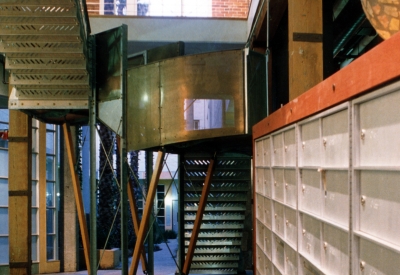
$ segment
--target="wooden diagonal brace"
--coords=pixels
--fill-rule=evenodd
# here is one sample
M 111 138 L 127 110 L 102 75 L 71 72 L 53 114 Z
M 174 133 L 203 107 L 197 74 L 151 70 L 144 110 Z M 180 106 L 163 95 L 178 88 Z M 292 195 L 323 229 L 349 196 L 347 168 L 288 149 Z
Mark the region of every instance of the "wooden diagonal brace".
M 133 275 L 136 274 L 138 266 L 139 257 L 141 253 L 142 248 L 145 237 L 145 230 L 150 218 L 152 208 L 157 188 L 158 183 L 162 169 L 163 162 L 165 153 L 164 151 L 159 151 L 156 162 L 155 167 L 151 180 L 146 200 L 146 204 L 144 210 L 143 216 L 141 222 L 140 221 L 139 234 L 138 232 L 131 265 L 129 271 L 129 275 Z
M 130 176 L 129 179 L 127 186 L 127 192 L 129 203 L 129 204 L 131 211 L 132 219 L 134 227 L 135 234 L 138 235 L 140 223 L 138 213 L 137 205 L 136 204 L 136 200 L 133 191 L 133 186 L 132 181 Z M 143 273 L 146 273 L 147 269 L 147 265 L 145 252 L 144 245 L 142 245 L 141 252 L 141 257 L 140 255 L 141 260 Z M 120 138 L 121 137 L 117 136 L 117 152 L 121 152 L 119 151 L 120 145 Z
M 189 245 L 184 264 L 182 271 L 185 275 L 189 274 L 191 264 L 200 229 L 205 208 L 207 201 L 207 197 L 208 197 L 211 184 L 211 181 L 215 165 L 214 159 L 211 159 L 202 191 L 198 208 L 191 236 Z
M 91 274 L 90 269 L 90 255 L 89 238 L 87 226 L 85 216 L 82 197 L 79 179 L 76 170 L 76 160 L 73 147 L 72 138 L 69 125 L 64 122 L 63 127 L 64 133 L 66 146 L 71 174 L 73 186 L 75 197 L 76 207 L 77 205 L 78 218 L 82 239 L 84 253 L 86 265 L 89 274 Z

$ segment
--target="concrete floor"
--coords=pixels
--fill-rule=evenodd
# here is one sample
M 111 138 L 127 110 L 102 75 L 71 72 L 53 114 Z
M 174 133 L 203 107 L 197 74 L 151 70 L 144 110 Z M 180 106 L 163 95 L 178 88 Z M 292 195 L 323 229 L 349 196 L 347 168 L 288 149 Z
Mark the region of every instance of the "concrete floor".
M 165 243 L 163 243 L 158 246 L 162 249 L 158 251 L 154 251 L 155 264 L 154 265 L 154 275 L 174 275 L 177 269 L 177 267 L 173 258 Z M 121 271 L 120 268 L 115 270 L 98 270 L 97 275 L 120 275 Z M 176 257 L 177 247 L 178 247 L 176 238 L 175 240 L 169 240 L 168 245 L 174 257 Z M 70 272 L 64 273 L 46 274 L 49 275 L 86 275 L 89 273 L 85 270 L 86 271 Z M 139 265 L 137 275 L 145 275 L 142 270 L 141 265 L 139 260 Z M 247 271 L 245 275 L 251 275 L 254 273 L 251 271 Z M 131 262 L 131 258 L 129 258 L 129 263 Z
M 155 264 L 154 267 L 154 275 L 174 275 L 177 268 L 174 260 L 172 256 L 165 243 L 157 245 L 162 249 L 158 251 L 154 251 Z M 98 270 L 97 275 L 120 275 L 121 271 L 120 268 L 115 270 Z M 177 239 L 173 240 L 169 240 L 168 245 L 172 253 L 176 258 L 177 244 Z M 84 271 L 72 272 L 61 273 L 49 274 L 47 275 L 87 275 L 88 273 L 85 269 Z M 137 275 L 144 275 L 141 265 L 139 260 L 139 265 Z M 129 258 L 129 263 L 131 262 L 131 258 Z

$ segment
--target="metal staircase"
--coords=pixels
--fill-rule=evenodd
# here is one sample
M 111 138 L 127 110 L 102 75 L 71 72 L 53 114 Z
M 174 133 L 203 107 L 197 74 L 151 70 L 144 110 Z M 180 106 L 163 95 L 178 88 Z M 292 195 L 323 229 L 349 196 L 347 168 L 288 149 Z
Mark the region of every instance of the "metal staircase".
M 190 274 L 238 274 L 244 271 L 245 266 L 246 251 L 251 250 L 247 246 L 248 233 L 251 232 L 251 224 L 246 223 L 246 219 L 251 219 L 251 175 L 250 158 L 245 156 L 226 157 L 218 157 L 205 210 L 190 269 Z M 184 163 L 185 174 L 184 183 L 184 222 L 185 254 L 187 252 L 200 197 L 209 162 L 208 158 L 194 156 L 185 158 Z
M 0 52 L 5 54 L 5 69 L 9 72 L 11 92 L 9 99 L 9 109 L 88 109 L 88 98 L 90 91 L 90 75 L 88 67 L 87 40 L 89 29 L 88 18 L 85 11 L 86 5 L 79 0 L 2 0 L 0 4 Z

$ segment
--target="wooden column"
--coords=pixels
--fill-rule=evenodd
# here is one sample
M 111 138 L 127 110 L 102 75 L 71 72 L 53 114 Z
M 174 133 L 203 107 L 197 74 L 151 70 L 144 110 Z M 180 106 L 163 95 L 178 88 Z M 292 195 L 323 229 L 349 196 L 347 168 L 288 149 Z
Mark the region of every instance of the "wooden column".
M 141 251 L 146 234 L 145 230 L 149 221 L 153 204 L 154 199 L 156 192 L 159 179 L 162 169 L 163 162 L 165 153 L 164 151 L 159 151 L 156 162 L 155 167 L 151 180 L 147 196 L 144 210 L 142 219 L 140 225 L 134 250 L 134 252 L 131 264 L 129 271 L 129 275 L 134 275 L 137 271 L 139 258 L 141 255 Z
M 72 138 L 70 130 L 68 125 L 64 122 L 63 127 L 65 137 L 66 151 L 67 151 L 72 181 L 74 190 L 76 206 L 77 206 L 78 217 L 82 239 L 84 253 L 86 265 L 89 274 L 91 274 L 90 258 L 89 245 L 89 238 L 86 221 L 81 191 L 80 184 L 78 176 L 76 172 L 76 161 L 73 144 L 72 143 Z
M 190 240 L 189 245 L 184 264 L 182 271 L 183 275 L 188 275 L 189 273 L 191 264 L 199 233 L 205 208 L 207 201 L 207 197 L 208 197 L 211 184 L 211 180 L 215 165 L 214 159 L 211 159 L 202 191 L 198 208 Z
M 10 110 L 9 123 L 9 186 L 8 184 L 9 192 L 9 261 L 10 275 L 30 275 L 32 262 L 31 255 L 31 228 L 32 219 L 31 221 L 32 175 L 32 119 L 27 115 L 19 111 Z
M 323 80 L 323 20 L 322 16 L 323 12 L 323 0 L 288 0 L 289 40 L 289 101 L 292 100 L 308 90 Z

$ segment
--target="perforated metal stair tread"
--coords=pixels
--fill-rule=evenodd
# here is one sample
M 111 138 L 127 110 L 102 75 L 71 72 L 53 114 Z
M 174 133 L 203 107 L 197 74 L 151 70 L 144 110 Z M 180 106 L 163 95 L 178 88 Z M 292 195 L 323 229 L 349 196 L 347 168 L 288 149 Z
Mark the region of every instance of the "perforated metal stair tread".
M 241 158 L 231 157 L 221 157 L 216 159 L 217 164 L 213 175 L 205 209 L 190 269 L 190 273 L 197 274 L 238 274 L 242 242 L 244 235 L 248 196 L 250 189 L 250 159 L 246 157 Z M 188 157 L 184 159 L 185 172 L 184 183 L 184 244 L 187 250 L 189 246 L 193 228 L 197 213 L 199 200 L 201 196 L 204 180 L 207 175 L 207 168 L 209 164 L 209 159 L 200 157 Z
M 88 99 L 91 92 L 90 83 L 89 61 L 86 55 L 88 32 L 88 18 L 84 11 L 84 0 L 5 0 L 0 3 L 0 52 L 5 54 L 5 67 L 9 72 L 10 77 L 11 93 L 9 100 L 9 109 L 60 109 L 67 108 L 88 109 Z

